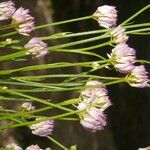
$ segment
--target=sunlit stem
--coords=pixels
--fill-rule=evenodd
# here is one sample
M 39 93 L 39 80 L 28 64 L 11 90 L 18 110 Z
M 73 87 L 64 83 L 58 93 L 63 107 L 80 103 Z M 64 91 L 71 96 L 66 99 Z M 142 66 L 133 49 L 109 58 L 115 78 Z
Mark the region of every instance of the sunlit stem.
M 50 136 L 47 137 L 47 138 L 54 143 L 64 150 L 70 150 L 67 148 L 63 145 Z

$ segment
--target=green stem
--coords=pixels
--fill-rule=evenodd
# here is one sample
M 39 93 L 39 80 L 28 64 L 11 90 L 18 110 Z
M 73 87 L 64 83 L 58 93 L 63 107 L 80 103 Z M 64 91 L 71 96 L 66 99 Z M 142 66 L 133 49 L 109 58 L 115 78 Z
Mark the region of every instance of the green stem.
M 80 21 L 90 19 L 93 17 L 91 16 L 84 16 L 86 17 L 82 17 L 68 20 L 56 22 L 49 24 L 40 25 L 35 27 L 36 31 L 38 29 L 46 28 L 47 27 L 59 25 L 68 23 Z
M 8 25 L 0 26 L 0 31 L 3 30 L 10 29 L 16 27 L 17 24 L 10 24 Z
M 10 74 L 15 72 L 22 71 L 31 71 L 45 69 L 53 69 L 58 68 L 69 67 L 78 66 L 87 67 L 91 67 L 91 64 L 94 62 L 83 62 L 75 63 L 65 62 L 61 62 L 59 63 L 47 64 L 41 65 L 29 66 L 15 69 L 7 70 L 0 71 L 0 75 Z M 99 63 L 103 63 L 107 61 L 104 60 L 100 60 L 102 61 L 93 61 Z
M 69 149 L 57 141 L 53 138 L 49 136 L 47 138 L 54 143 L 64 150 L 69 150 Z
M 67 111 L 72 112 L 72 110 L 64 107 L 62 106 L 57 105 L 46 101 L 35 97 L 31 96 L 21 93 L 17 92 L 12 90 L 6 89 L 1 88 L 1 90 L 7 93 L 11 93 L 10 94 L 19 96 L 34 100 L 34 101 L 48 105 L 52 107 Z
M 146 60 L 137 60 L 136 62 L 144 63 L 149 64 L 150 64 L 150 61 Z
M 150 4 L 149 4 L 143 8 L 130 17 L 122 23 L 121 24 L 121 25 L 125 25 L 126 24 L 130 21 L 137 17 L 138 15 L 142 13 L 146 10 L 150 8 Z

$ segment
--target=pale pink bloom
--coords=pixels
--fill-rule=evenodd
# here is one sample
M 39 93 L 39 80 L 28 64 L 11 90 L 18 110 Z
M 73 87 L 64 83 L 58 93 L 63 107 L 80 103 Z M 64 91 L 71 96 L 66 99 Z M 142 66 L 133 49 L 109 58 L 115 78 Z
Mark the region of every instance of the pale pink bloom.
M 119 25 L 118 27 L 114 28 L 110 34 L 111 34 L 113 43 L 117 44 L 126 43 L 128 39 L 128 37 L 125 33 L 125 29 L 121 26 Z
M 37 145 L 32 145 L 28 147 L 27 146 L 26 150 L 43 150 Z
M 15 5 L 11 0 L 10 1 L 2 2 L 0 4 L 0 20 L 6 20 L 11 18 L 15 10 L 16 10 Z
M 116 25 L 117 17 L 117 11 L 115 7 L 114 6 L 104 5 L 99 7 L 98 7 L 96 11 L 93 15 L 94 19 L 96 19 L 98 21 L 99 25 L 105 28 L 110 28 Z
M 150 150 L 150 146 L 144 148 L 140 148 L 137 150 Z
M 9 150 L 24 150 L 16 144 L 14 143 L 10 143 L 12 144 L 9 144 L 5 147 Z
M 29 36 L 29 33 L 34 30 L 34 18 L 30 15 L 29 14 L 29 10 L 27 9 L 25 9 L 21 7 L 20 8 L 16 10 L 12 17 L 13 21 L 12 20 L 12 24 L 16 25 L 16 28 L 20 34 L 27 36 Z
M 82 108 L 83 106 L 83 102 L 88 108 L 88 106 L 90 107 L 96 105 L 94 106 L 101 107 L 99 108 L 103 111 L 108 108 L 111 104 L 111 103 L 108 96 L 108 92 L 105 86 L 103 86 L 103 85 L 100 81 L 96 80 L 91 80 L 87 82 L 85 88 L 86 89 L 81 92 L 82 98 Z M 80 108 L 81 106 L 80 102 L 78 107 Z
M 129 77 L 130 81 L 129 84 L 133 87 L 143 88 L 146 87 L 150 87 L 148 76 L 148 72 L 147 72 L 145 67 L 143 66 L 145 65 L 139 65 L 141 66 L 136 66 L 132 71 Z
M 32 130 L 32 134 L 39 135 L 37 136 L 47 137 L 48 135 L 52 135 L 53 130 L 54 126 L 54 120 L 48 120 L 44 121 L 31 125 L 30 128 Z M 37 120 L 41 119 L 39 118 L 37 119 L 35 120 Z
M 47 46 L 47 44 L 43 42 L 40 38 L 36 37 L 32 38 L 24 47 L 27 49 L 28 49 L 27 55 L 28 54 L 30 54 L 36 56 L 34 57 L 39 57 L 44 56 L 48 53 Z
M 100 109 L 95 107 L 91 107 L 82 117 L 81 121 L 80 122 L 85 129 L 91 132 L 95 132 L 98 131 L 103 130 L 106 125 L 106 117 L 104 113 Z
M 31 111 L 35 110 L 35 106 L 33 106 L 31 102 L 26 102 L 22 104 L 21 108 L 26 111 Z
M 132 48 L 131 48 L 126 44 L 119 44 L 111 51 L 113 52 L 109 55 L 108 53 L 108 57 L 110 58 L 111 62 L 114 66 L 116 70 L 122 73 L 128 73 L 132 71 L 135 67 L 134 64 L 136 60 L 136 55 L 135 57 L 136 51 Z

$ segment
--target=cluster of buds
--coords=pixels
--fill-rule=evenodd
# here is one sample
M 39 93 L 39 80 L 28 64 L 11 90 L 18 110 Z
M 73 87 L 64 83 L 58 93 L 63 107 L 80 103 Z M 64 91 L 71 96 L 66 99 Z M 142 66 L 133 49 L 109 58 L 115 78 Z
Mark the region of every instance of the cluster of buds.
M 29 36 L 32 30 L 33 31 L 35 28 L 34 23 L 34 19 L 29 13 L 31 12 L 27 9 L 25 9 L 21 7 L 16 10 L 15 5 L 11 0 L 6 2 L 1 2 L 0 5 L 0 20 L 6 20 L 12 18 L 12 21 L 11 26 L 17 30 L 19 34 L 26 36 Z M 36 37 L 35 37 L 31 39 L 25 46 L 28 50 L 27 54 L 30 54 L 35 56 L 36 57 L 44 56 L 48 53 L 47 48 L 47 44 L 43 42 L 43 41 Z
M 12 1 L 9 1 L 5 2 L 1 2 L 0 5 L 0 20 L 7 20 L 11 18 L 14 13 L 16 9 L 14 3 Z
M 10 143 L 12 144 L 8 144 L 6 147 L 7 150 L 23 150 L 21 147 L 14 143 Z M 32 145 L 28 147 L 24 150 L 44 150 L 42 149 L 37 145 Z
M 16 27 L 15 27 L 18 31 L 19 33 L 25 36 L 29 36 L 29 33 L 34 30 L 34 19 L 33 17 L 29 15 L 29 10 L 27 9 L 25 9 L 21 7 L 20 8 L 16 10 L 12 17 L 12 24 L 16 25 Z
M 36 57 L 38 57 L 45 56 L 48 52 L 47 48 L 47 44 L 43 42 L 40 38 L 36 37 L 35 37 L 31 39 L 24 47 L 28 50 L 26 54 L 30 54 Z
M 113 64 L 114 68 L 118 71 L 122 73 L 128 73 L 132 71 L 135 67 L 134 64 L 136 60 L 136 55 L 135 57 L 136 51 L 132 48 L 131 48 L 126 44 L 118 44 L 113 50 L 112 48 L 112 53 L 110 55 L 108 54 L 109 59 L 110 59 Z
M 102 6 L 97 8 L 96 12 L 93 14 L 93 18 L 98 21 L 99 25 L 100 26 L 101 26 L 105 28 L 110 28 L 116 25 L 117 17 L 117 11 L 115 7 L 113 6 L 104 5 Z
M 95 132 L 103 129 L 106 124 L 106 117 L 104 113 L 104 109 L 105 111 L 111 104 L 110 99 L 109 101 L 108 93 L 106 88 L 100 81 L 96 80 L 91 80 L 86 83 L 85 90 L 84 89 L 81 93 L 81 96 L 82 98 L 77 107 L 79 109 L 77 110 L 81 110 L 85 111 L 80 115 L 81 119 L 81 122 L 80 122 L 84 128 L 91 132 Z
M 105 5 L 100 7 L 99 7 L 93 15 L 93 18 L 97 20 L 100 26 L 104 27 L 105 28 L 112 28 L 109 33 L 111 37 L 111 43 L 116 44 L 115 48 L 113 49 L 111 54 L 108 54 L 110 64 L 113 65 L 116 70 L 122 73 L 128 74 L 129 78 L 128 77 L 129 81 L 128 81 L 131 86 L 136 87 L 142 88 L 145 87 L 149 87 L 150 85 L 148 82 L 148 73 L 143 65 L 139 66 L 135 66 L 136 58 L 136 51 L 132 48 L 131 48 L 125 43 L 127 42 L 129 37 L 125 34 L 125 29 L 120 25 L 114 28 L 111 27 L 114 27 L 116 25 L 117 11 L 114 6 L 111 6 Z
M 110 34 L 112 38 L 112 43 L 119 44 L 126 43 L 128 39 L 128 37 L 125 33 L 125 29 L 120 25 L 118 26 L 111 31 Z
M 140 87 L 138 88 L 150 87 L 148 76 L 148 72 L 146 70 L 144 65 L 139 65 L 141 66 L 136 66 L 131 72 L 128 78 L 129 78 L 129 84 L 133 87 Z
M 37 135 L 42 137 L 46 137 L 50 135 L 52 135 L 52 134 L 54 127 L 54 120 L 45 120 L 47 121 L 38 122 L 40 123 L 32 124 L 29 128 L 31 129 L 32 133 L 32 134 Z M 35 119 L 37 120 L 41 119 L 39 118 Z

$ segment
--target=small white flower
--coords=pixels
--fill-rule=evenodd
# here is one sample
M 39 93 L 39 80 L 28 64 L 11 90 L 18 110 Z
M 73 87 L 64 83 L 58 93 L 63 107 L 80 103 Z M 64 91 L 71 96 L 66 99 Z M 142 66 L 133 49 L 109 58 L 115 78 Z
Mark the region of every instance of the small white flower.
M 117 17 L 117 11 L 115 7 L 114 6 L 104 5 L 99 7 L 98 7 L 96 11 L 93 15 L 94 19 L 96 19 L 98 21 L 99 25 L 105 28 L 110 28 L 116 25 Z
M 11 1 L 1 2 L 0 5 L 0 20 L 6 20 L 12 17 L 13 14 L 16 9 L 15 6 L 15 4 L 10 0 Z
M 28 147 L 27 146 L 26 150 L 43 150 L 37 145 L 32 145 Z
M 25 9 L 21 7 L 20 8 L 16 10 L 12 17 L 13 21 L 12 19 L 12 24 L 16 25 L 16 31 L 17 29 L 19 33 L 26 36 L 29 36 L 29 33 L 34 30 L 34 18 L 30 15 L 29 14 L 29 10 L 27 9 Z
M 150 146 L 144 148 L 140 148 L 137 150 L 150 150 Z
M 8 149 L 13 150 L 24 150 L 16 144 L 14 143 L 11 144 L 9 144 L 5 147 Z
M 24 47 L 27 49 L 28 49 L 27 55 L 28 54 L 30 54 L 36 57 L 38 57 L 45 56 L 48 52 L 47 48 L 47 44 L 43 42 L 40 38 L 36 37 L 32 38 Z
M 132 71 L 135 67 L 134 64 L 136 60 L 136 55 L 135 57 L 136 51 L 132 48 L 131 48 L 126 44 L 119 44 L 111 51 L 113 52 L 109 55 L 108 53 L 108 56 L 110 59 L 116 70 L 122 73 L 128 73 Z
M 129 79 L 129 84 L 133 87 L 143 88 L 146 87 L 150 87 L 148 76 L 148 73 L 145 68 L 144 65 L 139 65 L 141 66 L 136 66 L 132 71 L 129 77 L 130 81 Z
M 119 27 L 114 28 L 111 33 L 110 33 L 112 37 L 112 41 L 116 44 L 126 43 L 128 39 L 128 37 L 125 33 L 125 29 L 121 26 L 117 26 Z
M 82 117 L 81 121 L 80 122 L 85 129 L 91 132 L 95 132 L 98 131 L 103 130 L 103 129 L 106 125 L 106 117 L 103 111 L 102 112 L 99 108 L 93 107 L 91 107 Z
M 43 121 L 32 125 L 29 127 L 32 131 L 32 134 L 39 135 L 37 136 L 47 137 L 48 135 L 52 135 L 53 130 L 54 126 L 54 120 L 46 120 L 48 121 Z M 39 118 L 35 119 L 37 120 L 41 119 Z
M 24 103 L 23 103 L 21 107 L 23 110 L 30 111 L 35 110 L 35 106 L 33 106 L 31 102 L 26 102 Z
M 111 104 L 110 100 L 109 99 L 107 90 L 105 86 L 103 86 L 101 82 L 97 80 L 91 80 L 87 82 L 85 87 L 86 89 L 81 92 L 82 97 L 82 101 L 81 101 L 78 106 L 80 109 L 82 105 L 82 108 L 90 107 L 92 106 L 96 106 L 98 107 L 103 111 L 108 108 Z M 84 102 L 84 106 L 83 104 Z

